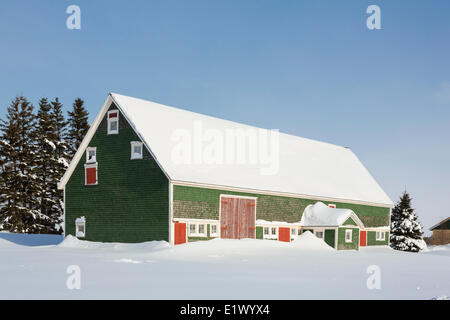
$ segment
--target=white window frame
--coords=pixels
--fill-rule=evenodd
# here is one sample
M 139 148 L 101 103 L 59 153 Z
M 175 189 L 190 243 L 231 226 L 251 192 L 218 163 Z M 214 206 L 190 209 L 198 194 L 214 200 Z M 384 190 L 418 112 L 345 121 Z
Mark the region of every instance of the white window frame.
M 112 110 L 107 113 L 107 131 L 108 135 L 114 134 L 118 134 L 119 132 L 119 110 Z M 115 121 L 117 121 L 117 130 L 111 130 L 111 123 Z M 117 113 L 117 117 L 115 118 L 110 118 L 110 114 L 112 114 L 113 113 Z
M 207 223 L 189 223 L 189 237 L 207 237 Z M 204 233 L 200 233 L 200 225 L 203 226 L 204 230 Z M 195 226 L 195 232 L 191 232 L 191 226 Z
M 385 241 L 386 237 L 386 232 L 384 231 L 376 231 L 376 241 Z
M 139 159 L 143 159 L 143 143 L 138 141 L 132 141 L 131 143 L 130 141 L 131 149 L 131 160 Z M 140 146 L 141 150 L 141 153 L 139 154 L 134 153 L 134 147 L 137 147 L 135 146 Z
M 189 227 L 188 229 L 189 233 L 188 231 L 189 236 L 192 236 L 197 234 L 197 224 L 193 223 L 189 223 Z M 194 231 L 191 230 L 191 226 L 195 227 L 194 228 Z
M 197 228 L 198 235 L 201 236 L 207 236 L 207 226 L 204 224 L 199 224 Z M 203 227 L 203 232 L 200 232 L 200 227 Z
M 273 237 L 278 237 L 278 227 L 272 226 L 270 229 L 270 236 Z M 274 228 L 275 230 L 275 235 L 273 232 Z
M 324 240 L 324 231 L 322 230 L 318 230 L 314 232 L 315 236 L 320 239 Z M 321 235 L 321 237 L 318 236 L 318 233 L 322 234 Z
M 218 224 L 213 224 L 215 223 L 211 224 L 210 225 L 210 237 L 217 237 L 219 236 L 218 229 L 219 231 L 219 227 Z M 214 234 L 212 231 L 212 227 L 214 226 L 216 227 L 216 231 Z
M 354 242 L 352 240 L 352 236 L 353 230 L 351 229 L 345 229 L 345 243 L 350 243 Z M 347 235 L 350 235 L 350 238 L 348 239 Z
M 87 147 L 86 150 L 86 163 L 95 163 L 97 162 L 96 155 L 97 155 L 96 150 L 98 148 L 94 147 Z M 95 155 L 93 159 L 89 160 L 89 155 L 90 151 L 94 151 L 95 153 Z
M 84 218 L 83 216 L 83 218 L 79 219 L 81 218 L 76 219 L 75 226 L 75 236 L 78 238 L 85 238 L 86 236 L 86 222 Z M 83 233 L 82 231 L 82 235 L 79 235 L 79 227 L 82 226 L 84 231 Z

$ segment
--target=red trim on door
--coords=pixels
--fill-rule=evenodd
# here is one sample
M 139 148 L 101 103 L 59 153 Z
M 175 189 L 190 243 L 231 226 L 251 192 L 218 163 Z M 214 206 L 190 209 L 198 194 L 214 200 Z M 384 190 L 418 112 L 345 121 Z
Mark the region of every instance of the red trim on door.
M 279 227 L 279 241 L 288 242 L 290 242 L 290 228 L 286 227 Z

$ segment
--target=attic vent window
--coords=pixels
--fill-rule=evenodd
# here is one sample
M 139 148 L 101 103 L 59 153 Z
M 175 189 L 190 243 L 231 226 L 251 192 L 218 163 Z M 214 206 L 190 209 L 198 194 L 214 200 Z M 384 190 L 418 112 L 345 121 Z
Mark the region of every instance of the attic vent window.
M 143 144 L 142 142 L 138 142 L 135 141 L 131 142 L 131 159 L 142 159 L 143 157 Z
M 108 134 L 118 134 L 119 132 L 119 112 L 118 110 L 108 111 Z

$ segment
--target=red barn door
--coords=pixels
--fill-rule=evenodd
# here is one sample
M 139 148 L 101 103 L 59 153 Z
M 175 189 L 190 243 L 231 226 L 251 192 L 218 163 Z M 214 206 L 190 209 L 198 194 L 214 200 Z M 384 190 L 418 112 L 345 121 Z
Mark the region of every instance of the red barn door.
M 255 221 L 255 199 L 237 198 L 233 198 L 221 197 L 221 238 L 232 239 L 255 238 L 256 234 Z
M 290 242 L 290 228 L 288 227 L 279 227 L 279 241 L 288 242 Z
M 186 243 L 186 223 L 176 223 L 174 224 L 175 228 L 175 233 L 174 231 L 175 239 L 175 245 L 183 244 Z
M 360 231 L 360 246 L 366 246 L 367 244 L 367 232 L 365 231 Z

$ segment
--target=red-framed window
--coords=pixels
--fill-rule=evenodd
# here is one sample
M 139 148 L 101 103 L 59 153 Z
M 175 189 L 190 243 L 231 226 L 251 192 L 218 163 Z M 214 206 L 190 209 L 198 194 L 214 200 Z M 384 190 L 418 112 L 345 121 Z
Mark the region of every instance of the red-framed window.
M 97 185 L 98 183 L 98 166 L 96 165 L 91 165 L 87 166 L 86 164 L 85 169 L 85 185 Z

